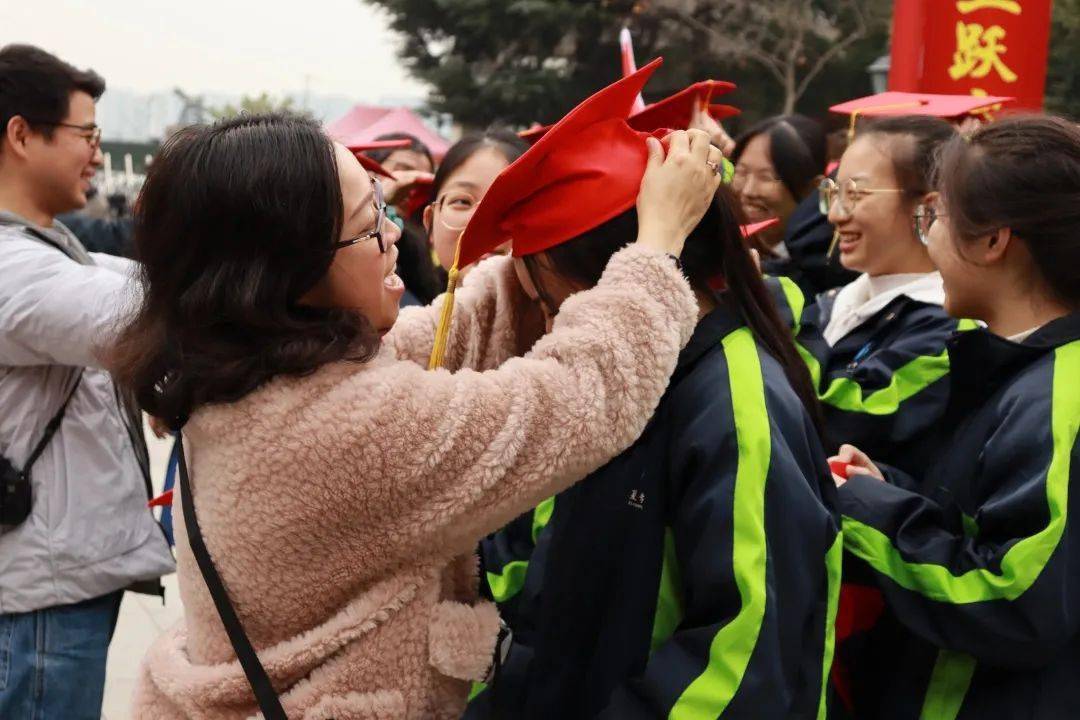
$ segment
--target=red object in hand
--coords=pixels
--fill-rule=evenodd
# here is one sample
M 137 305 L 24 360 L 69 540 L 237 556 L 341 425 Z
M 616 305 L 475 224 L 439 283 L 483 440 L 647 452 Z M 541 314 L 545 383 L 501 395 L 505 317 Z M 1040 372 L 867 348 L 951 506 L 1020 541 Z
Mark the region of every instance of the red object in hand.
M 173 503 L 173 490 L 171 489 L 148 501 L 148 507 L 171 506 Z
M 849 478 L 849 467 L 848 463 L 838 460 L 830 460 L 829 465 L 831 472 L 835 475 L 846 480 Z

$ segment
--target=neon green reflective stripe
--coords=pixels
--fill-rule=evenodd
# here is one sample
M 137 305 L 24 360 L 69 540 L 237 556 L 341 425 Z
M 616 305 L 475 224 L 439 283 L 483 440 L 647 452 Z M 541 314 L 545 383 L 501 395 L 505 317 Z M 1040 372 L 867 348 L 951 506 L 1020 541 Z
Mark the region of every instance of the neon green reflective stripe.
M 780 285 L 793 318 L 792 326 L 793 334 L 797 336 L 801 329 L 801 319 L 805 306 L 805 297 L 796 283 L 789 278 L 781 276 L 776 278 Z
M 467 702 L 471 702 L 478 696 L 488 688 L 487 684 L 479 681 L 473 681 L 470 690 L 467 700 Z
M 670 528 L 665 528 L 663 559 L 659 591 L 650 644 L 650 654 L 671 637 L 683 618 L 682 583 L 676 555 L 673 534 Z
M 537 541 L 540 533 L 550 521 L 555 505 L 555 497 L 553 496 L 541 502 L 533 511 L 532 538 L 534 545 Z
M 821 694 L 819 703 L 818 720 L 826 720 L 827 714 L 827 700 L 829 685 L 829 676 L 833 660 L 835 645 L 835 625 L 838 607 L 841 583 L 843 546 L 842 533 L 838 532 L 831 547 L 826 554 L 826 566 L 828 594 L 823 656 Z
M 950 366 L 948 351 L 944 350 L 938 355 L 917 357 L 895 371 L 890 379 L 889 385 L 865 396 L 862 387 L 854 380 L 844 377 L 833 379 L 827 389 L 818 396 L 821 401 L 841 410 L 877 415 L 888 415 L 896 412 L 901 404 L 948 374 Z M 961 320 L 957 328 L 960 332 L 973 329 L 978 326 L 971 320 Z
M 1045 482 L 1049 515 L 1048 525 L 1037 533 L 1015 543 L 1000 560 L 1001 574 L 982 568 L 974 568 L 956 577 L 946 567 L 925 563 L 909 563 L 899 554 L 885 534 L 852 518 L 844 517 L 843 524 L 845 548 L 903 587 L 936 601 L 959 604 L 1001 599 L 1014 600 L 1028 590 L 1036 580 L 1056 548 L 1065 529 L 1072 455 L 1080 426 L 1080 384 L 1076 380 L 1080 375 L 1080 340 L 1058 348 L 1055 352 L 1052 393 L 1051 429 L 1053 448 Z
M 936 660 L 919 720 L 955 720 L 960 711 L 975 670 L 976 662 L 971 656 L 952 651 L 940 650 Z
M 524 585 L 529 563 L 525 561 L 512 561 L 503 567 L 502 573 L 498 574 L 486 571 L 485 575 L 493 598 L 496 602 L 506 602 L 520 592 Z
M 757 642 L 766 607 L 766 582 L 767 552 L 765 532 L 765 487 L 771 454 L 770 425 L 765 403 L 764 387 L 757 347 L 749 329 L 740 327 L 721 341 L 728 364 L 738 450 L 733 509 L 733 550 L 732 567 L 741 602 L 739 613 L 718 631 L 710 645 L 708 664 L 702 673 L 692 681 L 673 706 L 669 716 L 670 720 L 713 720 L 724 712 L 738 690 Z
M 795 342 L 796 349 L 809 371 L 813 385 L 814 391 L 817 392 L 820 387 L 821 381 L 821 366 L 817 360 L 802 344 Z
M 511 599 L 519 593 L 524 585 L 529 563 L 529 560 L 517 560 L 506 564 L 499 574 L 489 572 L 485 573 L 487 581 L 493 597 L 497 602 L 505 602 Z M 534 509 L 531 535 L 534 546 L 539 535 L 549 522 L 554 509 L 555 498 L 554 496 L 543 501 Z

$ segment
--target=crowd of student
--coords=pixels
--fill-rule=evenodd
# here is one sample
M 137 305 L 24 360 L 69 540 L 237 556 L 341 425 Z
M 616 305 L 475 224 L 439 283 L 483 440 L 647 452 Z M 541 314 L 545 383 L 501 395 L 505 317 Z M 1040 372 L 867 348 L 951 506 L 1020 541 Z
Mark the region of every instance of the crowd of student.
M 287 113 L 246 116 L 178 131 L 155 156 L 135 212 L 136 264 L 87 254 L 54 215 L 77 207 L 100 156 L 92 119 L 101 80 L 31 48 L 0 49 L 0 399 L 0 449 L 12 468 L 32 469 L 33 505 L 0 536 L 0 717 L 90 717 L 120 592 L 166 572 L 171 558 L 146 509 L 131 411 L 138 408 L 178 435 L 176 562 L 185 617 L 148 652 L 132 705 L 135 718 L 462 718 L 657 718 L 1054 719 L 1080 716 L 1080 539 L 1068 519 L 1080 467 L 1080 126 L 1061 117 L 1009 116 L 960 132 L 979 100 L 861 101 L 848 146 L 832 166 L 822 126 L 800 115 L 771 117 L 732 139 L 718 121 L 731 111 L 709 103 L 727 84 L 698 83 L 641 111 L 634 106 L 659 60 L 595 93 L 550 127 L 466 135 L 438 159 L 413 137 L 391 134 L 366 147 L 344 147 L 308 118 Z M 43 627 L 76 616 L 104 631 L 83 634 L 87 651 L 57 669 Z M 27 77 L 61 98 L 35 117 Z M 31 450 L 59 407 L 47 446 Z M 77 671 L 90 681 L 62 688 Z

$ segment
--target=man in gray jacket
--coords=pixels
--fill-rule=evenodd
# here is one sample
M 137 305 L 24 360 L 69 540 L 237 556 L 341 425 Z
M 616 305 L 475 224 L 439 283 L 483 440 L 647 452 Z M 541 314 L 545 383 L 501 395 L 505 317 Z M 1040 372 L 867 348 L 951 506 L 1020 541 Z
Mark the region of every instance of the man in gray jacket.
M 149 475 L 141 422 L 101 367 L 101 352 L 134 299 L 133 262 L 89 253 L 54 216 L 84 206 L 90 181 L 101 162 L 100 132 L 95 123 L 95 102 L 104 90 L 104 81 L 93 71 L 80 71 L 36 47 L 11 45 L 0 49 L 0 454 L 9 466 L 29 476 L 29 514 L 0 525 L 0 718 L 100 719 L 106 655 L 124 588 L 159 586 L 157 579 L 175 568 L 162 531 L 147 508 Z M 63 418 L 50 438 L 47 427 L 55 417 Z

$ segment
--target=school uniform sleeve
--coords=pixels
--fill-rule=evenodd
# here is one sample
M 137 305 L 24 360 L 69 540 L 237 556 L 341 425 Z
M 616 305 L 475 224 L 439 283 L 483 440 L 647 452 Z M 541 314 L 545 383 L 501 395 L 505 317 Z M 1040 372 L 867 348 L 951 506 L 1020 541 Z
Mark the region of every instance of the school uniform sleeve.
M 549 521 L 554 508 L 555 498 L 551 497 L 541 503 L 531 511 L 521 515 L 503 528 L 482 540 L 480 546 L 480 558 L 482 578 L 481 588 L 484 593 L 498 604 L 508 623 L 513 627 L 513 623 L 506 616 L 514 614 L 513 602 L 524 586 L 531 559 L 541 533 Z
M 666 536 L 661 585 L 652 638 L 653 649 L 643 673 L 617 688 L 600 718 L 625 720 L 748 717 L 747 708 L 753 708 L 753 718 L 787 718 L 789 692 L 780 634 L 769 629 L 778 612 L 777 595 L 769 575 L 770 557 L 788 550 L 783 543 L 767 542 L 765 524 L 766 477 L 770 468 L 771 432 L 757 347 L 745 327 L 729 335 L 723 343 L 729 366 L 728 387 L 713 387 L 716 396 L 699 409 L 676 434 L 671 473 L 679 489 L 672 527 Z M 718 440 L 716 428 L 733 428 Z M 807 560 L 825 567 L 821 556 Z M 807 587 L 806 599 L 816 592 Z
M 451 371 L 466 369 L 483 371 L 497 368 L 508 359 L 524 354 L 543 332 L 542 315 L 520 288 L 510 257 L 496 257 L 480 263 L 466 277 L 454 297 L 454 310 L 444 366 Z M 399 359 L 410 360 L 426 368 L 428 363 L 446 295 L 442 294 L 428 306 L 403 308 L 385 341 L 393 347 Z
M 983 447 L 957 447 L 955 452 L 980 453 L 983 475 L 975 481 L 987 494 L 970 518 L 943 494 L 930 494 L 934 499 L 864 476 L 854 475 L 839 491 L 845 548 L 871 565 L 897 619 L 912 631 L 939 647 L 971 655 L 975 660 L 1005 667 L 1039 666 L 1080 632 L 1080 536 L 1070 521 L 1080 509 L 1070 486 L 1080 481 L 1080 449 L 1076 442 L 1080 421 L 1080 342 L 1056 350 L 1051 394 L 1019 393 L 1000 402 L 1004 413 L 1000 424 Z

